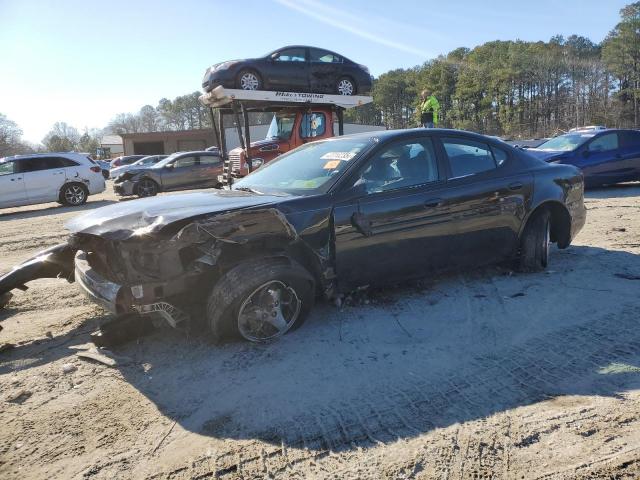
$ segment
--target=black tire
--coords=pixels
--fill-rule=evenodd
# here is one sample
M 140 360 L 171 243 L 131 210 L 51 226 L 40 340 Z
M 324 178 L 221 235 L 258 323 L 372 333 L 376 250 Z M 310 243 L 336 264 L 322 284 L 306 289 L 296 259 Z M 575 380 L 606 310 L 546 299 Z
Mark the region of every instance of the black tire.
M 255 70 L 249 69 L 242 69 L 238 74 L 236 81 L 236 88 L 244 90 L 262 90 L 263 86 L 262 78 Z
M 137 196 L 141 198 L 155 196 L 159 191 L 159 187 L 157 183 L 153 180 L 145 177 L 140 180 L 136 186 L 135 192 Z
M 542 271 L 546 268 L 548 264 L 550 245 L 550 235 L 551 221 L 550 214 L 547 210 L 543 210 L 534 214 L 529 220 L 523 233 L 520 246 L 520 253 L 517 267 L 520 272 L 537 272 Z
M 250 341 L 259 342 L 272 340 L 302 325 L 313 305 L 315 298 L 315 281 L 309 272 L 295 261 L 287 258 L 262 258 L 248 261 L 237 266 L 221 277 L 214 287 L 208 298 L 206 314 L 207 322 L 214 340 L 218 342 L 229 338 L 243 338 Z M 240 314 L 241 310 L 259 289 L 270 282 L 284 284 L 289 289 L 295 291 L 296 299 L 300 302 L 296 316 L 285 330 L 267 338 L 250 338 L 240 329 Z
M 341 77 L 336 84 L 336 93 L 340 95 L 345 95 L 349 96 L 352 95 L 356 95 L 357 91 L 357 86 L 354 80 L 349 77 Z
M 61 188 L 59 196 L 59 203 L 68 206 L 79 206 L 85 204 L 88 198 L 89 194 L 87 187 L 83 184 L 79 183 L 68 183 Z

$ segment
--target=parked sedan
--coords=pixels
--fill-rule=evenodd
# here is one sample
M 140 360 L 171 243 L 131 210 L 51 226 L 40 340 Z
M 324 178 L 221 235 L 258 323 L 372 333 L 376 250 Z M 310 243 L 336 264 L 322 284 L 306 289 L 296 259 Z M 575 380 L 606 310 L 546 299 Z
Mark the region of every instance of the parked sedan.
M 218 175 L 222 175 L 223 163 L 218 152 L 193 151 L 191 152 L 178 152 L 152 165 L 135 168 L 121 174 L 114 181 L 114 190 L 116 194 L 123 196 L 136 195 L 140 197 L 154 196 L 159 192 L 194 188 L 219 187 Z
M 115 178 L 129 170 L 151 166 L 168 157 L 168 155 L 150 155 L 152 156 L 147 156 L 133 162 L 133 163 L 122 165 L 118 167 L 115 167 L 110 170 L 110 178 L 114 179 Z
M 66 227 L 73 233 L 70 240 L 0 278 L 0 295 L 32 279 L 45 276 L 70 278 L 75 269 L 75 280 L 89 297 L 113 313 L 137 312 L 145 315 L 160 312 L 172 326 L 204 312 L 214 338 L 239 335 L 250 341 L 266 341 L 280 336 L 301 324 L 318 294 L 331 299 L 364 285 L 379 285 L 450 269 L 456 269 L 511 259 L 524 271 L 540 271 L 548 265 L 550 241 L 566 249 L 585 223 L 582 174 L 571 165 L 550 165 L 490 137 L 452 130 L 419 129 L 359 134 L 308 143 L 272 161 L 235 184 L 232 190 L 216 190 L 161 197 L 104 207 L 72 220 Z
M 124 165 L 128 165 L 133 163 L 145 157 L 147 155 L 129 155 L 117 157 L 112 160 L 110 164 L 111 168 L 115 168 Z
M 356 63 L 339 54 L 319 48 L 304 46 L 288 46 L 259 58 L 224 62 L 212 66 L 205 71 L 202 86 L 206 93 L 219 86 L 247 90 L 269 90 L 307 92 L 348 95 L 363 94 L 370 91 L 372 84 L 372 78 L 367 67 Z
M 585 178 L 585 186 L 589 188 L 629 181 L 640 180 L 640 131 L 632 130 L 591 128 L 584 130 L 579 130 L 553 138 L 535 148 L 528 149 L 527 152 L 547 162 L 573 165 L 581 169 Z
M 19 155 L 0 159 L 0 208 L 12 207 L 50 202 L 57 202 L 71 206 L 77 206 L 85 203 L 89 195 L 101 193 L 105 190 L 105 180 L 100 166 L 86 154 L 70 152 L 71 153 L 54 153 Z

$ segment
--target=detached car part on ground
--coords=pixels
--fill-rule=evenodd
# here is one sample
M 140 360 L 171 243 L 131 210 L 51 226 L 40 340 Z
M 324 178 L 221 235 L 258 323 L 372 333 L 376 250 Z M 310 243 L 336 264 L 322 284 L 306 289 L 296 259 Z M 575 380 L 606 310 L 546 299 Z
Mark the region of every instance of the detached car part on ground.
M 364 285 L 380 285 L 445 270 L 513 259 L 521 270 L 536 271 L 547 267 L 550 241 L 565 249 L 586 221 L 582 174 L 573 166 L 547 164 L 498 140 L 459 131 L 422 129 L 354 135 L 310 143 L 280 157 L 233 185 L 233 189 L 151 198 L 96 209 L 66 224 L 71 233 L 68 242 L 43 252 L 0 278 L 0 295 L 39 277 L 61 277 L 76 281 L 89 297 L 114 314 L 138 313 L 159 315 L 175 326 L 189 319 L 205 318 L 215 338 L 240 335 L 253 342 L 274 339 L 301 324 L 317 296 L 331 298 Z
M 218 177 L 223 172 L 223 162 L 218 151 L 193 151 L 191 152 L 179 152 L 169 156 L 151 165 L 134 167 L 117 176 L 114 181 L 114 191 L 117 195 L 126 196 L 136 195 L 140 197 L 154 196 L 161 191 L 171 191 L 195 188 L 221 187 Z
M 267 90 L 323 93 L 347 95 L 363 94 L 369 92 L 372 86 L 372 78 L 367 67 L 356 63 L 339 54 L 327 50 L 306 46 L 287 46 L 259 58 L 229 61 L 216 64 L 207 69 L 201 86 L 206 93 L 219 86 L 248 90 Z

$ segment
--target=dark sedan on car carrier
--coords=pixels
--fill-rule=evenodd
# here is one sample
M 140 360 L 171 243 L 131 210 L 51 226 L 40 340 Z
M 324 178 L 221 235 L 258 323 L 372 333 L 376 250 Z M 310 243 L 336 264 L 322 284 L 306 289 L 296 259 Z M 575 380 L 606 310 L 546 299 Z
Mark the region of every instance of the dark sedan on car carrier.
M 370 91 L 372 84 L 372 78 L 367 67 L 356 63 L 339 54 L 323 49 L 306 46 L 287 46 L 259 58 L 229 61 L 216 64 L 207 69 L 204 76 L 202 86 L 206 93 L 219 86 L 247 90 L 264 90 L 304 92 L 349 95 L 364 94 Z
M 301 325 L 317 297 L 334 298 L 364 285 L 380 285 L 405 279 L 426 276 L 442 270 L 467 268 L 511 259 L 523 271 L 540 271 L 547 266 L 551 241 L 566 249 L 584 224 L 583 177 L 578 169 L 569 165 L 550 165 L 496 139 L 460 131 L 416 129 L 359 134 L 311 142 L 287 153 L 234 184 L 232 190 L 218 190 L 145 199 L 99 208 L 67 223 L 71 235 L 67 242 L 42 253 L 0 278 L 0 295 L 41 276 L 74 279 L 92 300 L 115 314 L 136 313 L 161 316 L 174 326 L 191 318 L 205 318 L 214 338 L 238 335 L 253 342 L 274 339 Z

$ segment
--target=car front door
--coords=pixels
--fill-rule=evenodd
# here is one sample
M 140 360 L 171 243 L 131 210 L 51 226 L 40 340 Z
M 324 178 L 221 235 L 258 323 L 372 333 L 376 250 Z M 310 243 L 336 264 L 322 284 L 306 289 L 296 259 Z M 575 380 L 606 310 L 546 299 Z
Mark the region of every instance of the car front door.
M 7 162 L 0 163 L 0 208 L 4 208 L 22 205 L 29 202 L 26 193 L 24 181 L 24 175 L 15 171 L 16 166 L 15 162 L 9 161 Z
M 519 232 L 525 213 L 525 208 L 533 192 L 533 175 L 520 169 L 516 159 L 512 158 L 508 150 L 466 137 L 444 136 L 439 138 L 448 163 L 448 176 L 447 187 L 449 210 L 455 230 L 449 244 L 452 251 L 449 266 L 453 268 L 494 262 L 512 256 L 517 249 Z
M 165 190 L 175 190 L 197 185 L 198 178 L 197 171 L 197 167 L 198 159 L 196 155 L 188 155 L 175 160 L 170 164 L 164 167 L 161 174 L 162 182 L 162 188 Z
M 272 89 L 284 91 L 308 91 L 309 86 L 308 75 L 307 49 L 303 47 L 294 47 L 281 50 L 273 54 L 267 62 L 266 69 L 267 78 L 263 79 Z
M 27 196 L 31 203 L 42 202 L 49 202 L 58 200 L 61 188 L 67 182 L 66 173 L 64 164 L 56 157 L 32 157 L 34 158 L 22 159 L 16 161 L 18 169 L 23 174 Z
M 337 83 L 341 74 L 343 61 L 342 57 L 327 51 L 315 48 L 310 48 L 309 75 L 309 81 L 311 92 L 328 93 L 336 93 Z
M 428 271 L 441 267 L 448 254 L 448 239 L 451 229 L 441 166 L 438 161 L 432 140 L 428 135 L 400 141 L 382 147 L 370 157 L 353 177 L 349 179 L 343 190 L 337 193 L 334 213 L 336 268 L 341 289 L 349 289 L 361 285 L 382 283 L 423 274 Z

